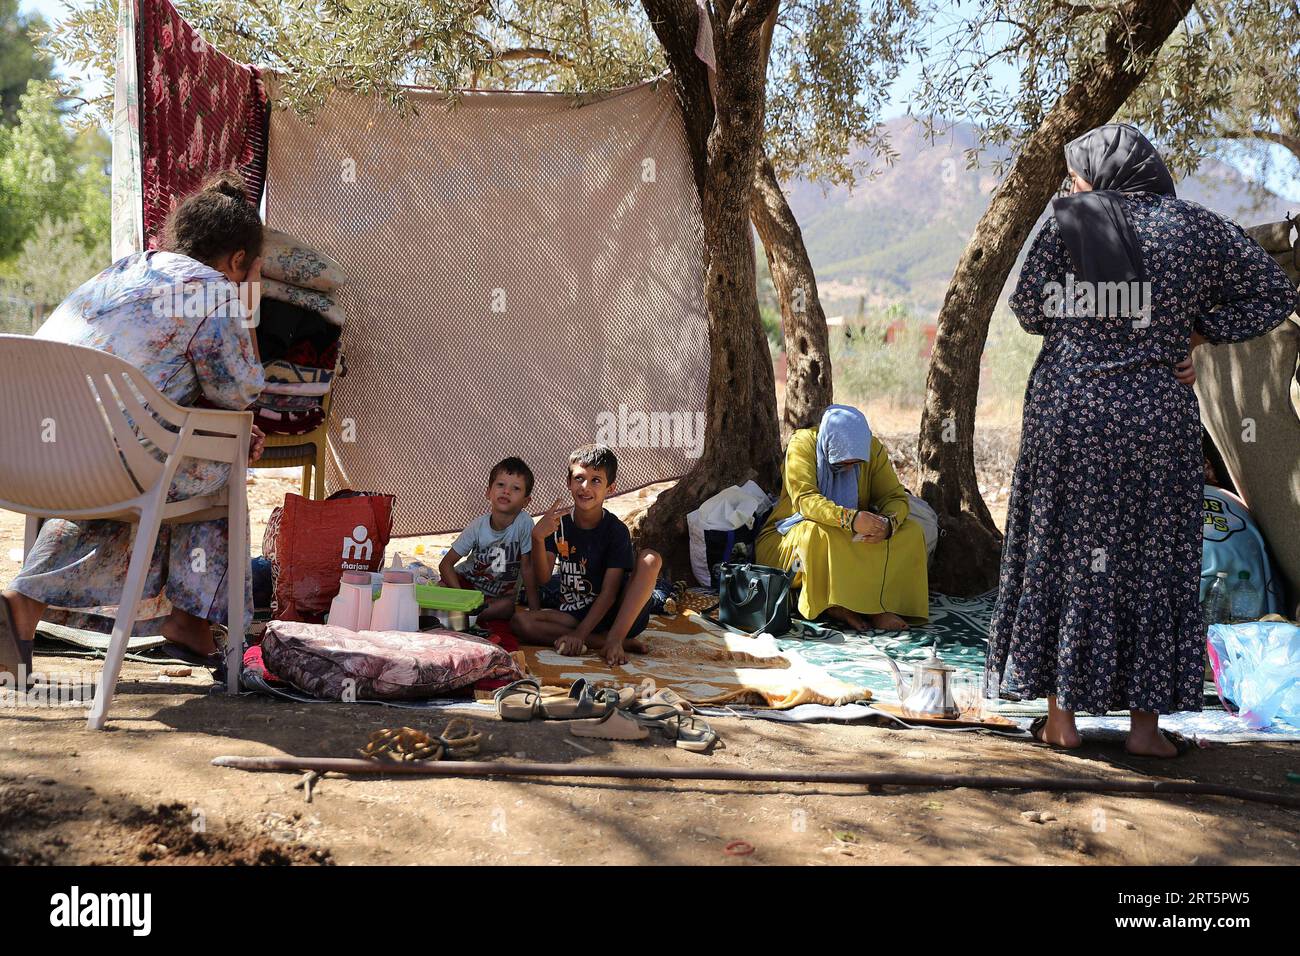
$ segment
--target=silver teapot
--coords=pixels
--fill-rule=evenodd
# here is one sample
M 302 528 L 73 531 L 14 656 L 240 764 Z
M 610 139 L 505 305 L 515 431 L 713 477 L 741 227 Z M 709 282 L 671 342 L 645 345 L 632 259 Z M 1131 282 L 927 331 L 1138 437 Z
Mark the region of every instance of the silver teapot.
M 904 715 L 921 717 L 955 719 L 961 714 L 953 699 L 950 676 L 958 669 L 943 662 L 939 656 L 936 647 L 932 645 L 928 657 L 913 664 L 913 673 L 910 682 L 905 679 L 896 663 L 886 655 L 894 676 Z

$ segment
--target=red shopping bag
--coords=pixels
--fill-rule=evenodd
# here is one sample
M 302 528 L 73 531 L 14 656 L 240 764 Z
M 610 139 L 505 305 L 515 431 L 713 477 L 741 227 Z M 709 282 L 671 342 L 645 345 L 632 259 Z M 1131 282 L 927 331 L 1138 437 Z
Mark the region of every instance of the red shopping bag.
M 394 496 L 342 490 L 324 500 L 313 500 L 287 493 L 283 506 L 273 511 L 264 534 L 263 551 L 272 568 L 273 591 L 272 610 L 275 619 L 321 623 L 338 591 L 341 574 L 348 571 L 377 571 L 382 568 L 385 549 L 390 539 Z

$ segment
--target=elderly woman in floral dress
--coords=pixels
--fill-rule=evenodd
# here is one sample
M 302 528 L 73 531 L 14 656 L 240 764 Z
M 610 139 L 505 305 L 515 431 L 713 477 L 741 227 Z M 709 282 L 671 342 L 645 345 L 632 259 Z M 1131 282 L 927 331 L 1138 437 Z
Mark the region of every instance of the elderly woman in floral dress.
M 1080 746 L 1074 713 L 1128 710 L 1132 718 L 1126 748 L 1136 756 L 1173 757 L 1183 742 L 1159 731 L 1158 715 L 1201 708 L 1206 633 L 1198 604 L 1202 538 L 1202 458 L 1199 408 L 1185 368 L 1188 352 L 1203 343 L 1237 342 L 1269 332 L 1296 307 L 1296 290 L 1270 256 L 1236 224 L 1175 194 L 1173 181 L 1154 147 L 1132 126 L 1111 123 L 1083 135 L 1064 150 L 1075 192 L 1054 202 L 1053 214 L 1034 239 L 1010 304 L 1025 330 L 1045 338 L 1026 391 L 1021 449 L 1013 480 L 997 603 L 993 614 L 986 677 L 989 693 L 1015 700 L 1047 697 L 1049 714 L 1034 725 L 1034 735 L 1052 747 Z
M 72 293 L 37 332 L 36 337 L 95 348 L 115 355 L 138 367 L 163 394 L 181 406 L 204 402 L 217 408 L 245 409 L 259 396 L 264 380 L 254 337 L 246 319 L 260 274 L 263 227 L 236 174 L 221 174 L 177 206 L 166 228 L 163 251 L 141 252 L 122 259 Z M 21 570 L 0 599 L 0 672 L 30 673 L 35 629 L 48 608 L 104 610 L 118 601 L 129 562 L 132 527 L 119 521 L 46 521 Z M 217 651 L 210 622 L 225 619 L 228 526 L 221 520 L 162 526 L 145 587 L 145 597 L 163 594 L 172 607 L 161 628 L 171 654 L 204 663 Z M 210 461 L 186 460 L 168 492 L 171 501 L 209 494 L 226 484 L 228 467 Z M 250 460 L 259 457 L 264 436 L 255 431 Z M 251 584 L 246 589 L 247 618 L 251 620 Z

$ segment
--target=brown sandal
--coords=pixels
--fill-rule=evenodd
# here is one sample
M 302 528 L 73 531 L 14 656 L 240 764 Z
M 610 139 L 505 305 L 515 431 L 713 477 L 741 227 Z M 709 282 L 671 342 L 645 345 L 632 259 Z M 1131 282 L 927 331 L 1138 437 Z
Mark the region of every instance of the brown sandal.
M 538 701 L 541 716 L 548 720 L 567 720 L 602 717 L 620 706 L 625 700 L 630 702 L 633 694 L 632 690 L 621 691 L 610 688 L 597 689 L 584 678 L 578 678 L 571 687 L 567 696 L 543 697 Z
M 660 720 L 672 717 L 677 714 L 690 714 L 695 710 L 691 704 L 671 689 L 663 688 L 651 695 L 640 698 L 626 708 L 636 716 L 653 720 Z
M 581 720 L 572 722 L 570 726 L 571 734 L 578 737 L 619 741 L 632 741 L 646 739 L 650 733 L 643 724 L 624 710 L 615 707 L 608 710 L 605 715 L 596 720 Z

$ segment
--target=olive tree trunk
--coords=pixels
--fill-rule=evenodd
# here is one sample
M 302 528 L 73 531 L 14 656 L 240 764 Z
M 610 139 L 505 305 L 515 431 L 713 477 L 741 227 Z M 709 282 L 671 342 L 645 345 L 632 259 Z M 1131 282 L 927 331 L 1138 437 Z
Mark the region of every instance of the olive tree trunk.
M 706 297 L 710 350 L 706 432 L 702 455 L 686 476 L 657 499 L 635 527 L 639 545 L 659 550 L 670 573 L 679 578 L 689 571 L 686 514 L 720 489 L 752 479 L 770 490 L 780 481 L 780 442 L 773 369 L 758 309 L 754 247 L 750 218 L 755 166 L 760 157 L 765 105 L 765 68 L 761 27 L 778 0 L 715 1 L 716 109 L 706 69 L 694 54 L 699 14 L 693 0 L 642 0 L 652 26 L 664 48 L 687 131 L 704 226 Z
M 981 360 L 992 312 L 1018 253 L 1043 209 L 1065 176 L 1063 145 L 1090 129 L 1108 122 L 1146 75 L 1151 59 L 1192 6 L 1192 0 L 1131 0 L 1118 9 L 1107 34 L 1104 52 L 1080 70 L 1035 132 L 1028 137 L 969 240 L 948 287 L 938 318 L 938 329 L 930 363 L 920 436 L 921 494 L 939 514 L 941 533 L 930 580 L 932 589 L 949 594 L 974 595 L 997 585 L 1002 538 L 979 491 L 974 461 L 974 422 Z
M 793 430 L 809 425 L 833 398 L 832 368 L 826 319 L 819 297 L 815 274 L 804 243 L 802 233 L 778 180 L 772 164 L 765 155 L 760 155 L 755 169 L 755 188 L 751 203 L 750 216 L 761 240 L 780 302 L 787 360 L 787 381 L 781 425 L 782 437 L 787 440 Z
M 771 163 L 765 154 L 761 154 L 755 172 L 755 192 L 751 202 L 751 219 L 759 234 L 780 303 L 787 367 L 787 377 L 781 427 L 783 442 L 795 430 L 812 424 L 834 397 L 828 332 L 817 288 L 816 278 L 800 229 Z M 764 23 L 761 34 L 762 57 L 765 64 L 769 61 L 772 38 L 779 12 L 779 3 L 773 6 Z

